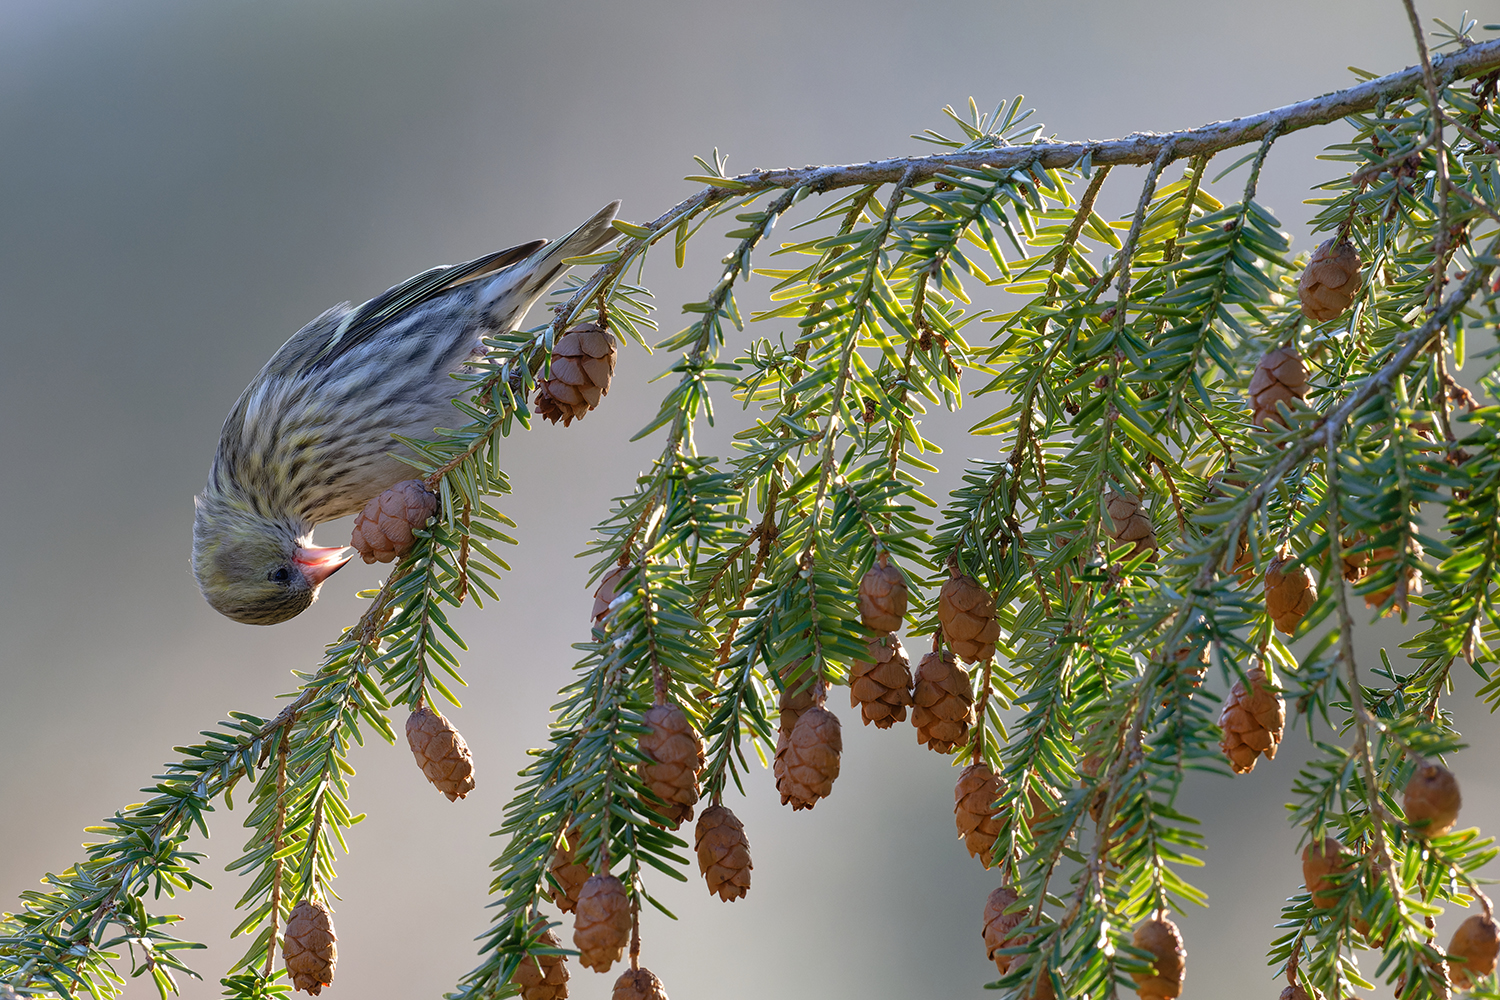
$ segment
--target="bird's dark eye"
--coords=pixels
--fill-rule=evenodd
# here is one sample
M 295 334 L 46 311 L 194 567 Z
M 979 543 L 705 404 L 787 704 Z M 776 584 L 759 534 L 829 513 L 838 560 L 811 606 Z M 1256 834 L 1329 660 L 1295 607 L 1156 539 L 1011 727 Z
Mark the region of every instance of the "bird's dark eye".
M 288 582 L 291 574 L 289 567 L 282 566 L 275 569 L 268 574 L 268 580 L 274 583 L 280 584 L 284 584 Z

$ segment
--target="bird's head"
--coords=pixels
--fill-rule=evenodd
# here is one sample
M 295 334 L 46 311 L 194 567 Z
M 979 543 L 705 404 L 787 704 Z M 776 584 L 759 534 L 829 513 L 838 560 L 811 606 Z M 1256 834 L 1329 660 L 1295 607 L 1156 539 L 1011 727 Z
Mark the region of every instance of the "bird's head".
M 315 601 L 321 584 L 348 561 L 344 548 L 319 548 L 310 546 L 310 530 L 257 512 L 248 506 L 199 495 L 194 523 L 193 570 L 202 594 L 213 609 L 238 622 L 261 625 L 277 624 L 295 617 Z

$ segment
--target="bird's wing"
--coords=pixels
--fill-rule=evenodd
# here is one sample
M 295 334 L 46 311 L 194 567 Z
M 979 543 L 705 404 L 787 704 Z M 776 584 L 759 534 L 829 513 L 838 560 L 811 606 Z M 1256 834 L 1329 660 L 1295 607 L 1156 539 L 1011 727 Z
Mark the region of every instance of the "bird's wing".
M 312 363 L 312 368 L 325 368 L 346 352 L 370 339 L 386 323 L 410 309 L 453 287 L 503 269 L 525 259 L 545 245 L 547 241 L 537 240 L 492 253 L 462 264 L 436 267 L 412 277 L 352 310 L 338 326 Z

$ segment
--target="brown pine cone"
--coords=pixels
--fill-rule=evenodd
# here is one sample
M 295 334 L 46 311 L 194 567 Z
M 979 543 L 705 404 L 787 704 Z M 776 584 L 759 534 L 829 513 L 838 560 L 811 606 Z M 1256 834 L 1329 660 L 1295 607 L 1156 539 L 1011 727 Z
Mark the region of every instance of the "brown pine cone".
M 877 559 L 877 564 L 864 574 L 859 586 L 859 601 L 861 620 L 866 627 L 878 632 L 895 632 L 901 628 L 908 603 L 908 588 L 903 576 L 897 567 L 889 565 L 887 553 L 882 552 Z
M 574 912 L 582 889 L 590 874 L 590 869 L 584 864 L 578 863 L 575 859 L 582 842 L 582 832 L 575 825 L 566 832 L 567 847 L 560 845 L 556 848 L 548 871 L 556 884 L 550 886 L 550 895 L 556 905 L 564 912 Z
M 989 894 L 984 909 L 982 937 L 987 949 L 987 958 L 994 961 L 1000 975 L 1004 977 L 1013 962 L 1025 956 L 996 954 L 1004 949 L 1019 946 L 1026 941 L 1025 935 L 1013 937 L 1015 930 L 1025 922 L 1027 915 L 1025 907 L 1008 914 L 1005 912 L 1019 901 L 1019 895 L 1009 886 L 1001 885 Z
M 717 894 L 722 901 L 732 901 L 746 895 L 751 881 L 752 864 L 749 845 L 742 822 L 726 807 L 714 804 L 702 812 L 695 830 L 695 844 L 700 868 L 711 894 Z
M 1154 528 L 1142 509 L 1143 505 L 1141 498 L 1133 494 L 1117 492 L 1111 489 L 1105 496 L 1104 503 L 1108 518 L 1105 530 L 1116 546 L 1133 543 L 1130 557 L 1149 551 L 1154 553 L 1158 546 Z
M 1396 601 L 1385 613 L 1399 612 L 1405 614 L 1409 608 L 1408 599 L 1409 595 L 1421 595 L 1423 591 L 1422 576 L 1415 566 L 1408 566 L 1397 578 L 1396 582 L 1386 587 L 1363 595 L 1367 608 L 1379 608 L 1395 595 Z M 1398 557 L 1395 547 L 1383 546 L 1374 549 L 1369 553 L 1366 574 L 1372 576 Z M 1412 539 L 1413 555 L 1419 561 L 1424 555 L 1421 545 Z
M 815 689 L 818 679 L 807 666 L 807 657 L 802 657 L 785 665 L 777 671 L 783 686 L 779 701 L 779 728 L 781 733 L 789 736 L 801 715 L 815 704 Z
M 951 753 L 955 747 L 967 742 L 970 725 L 975 721 L 973 692 L 969 676 L 958 664 L 952 652 L 934 651 L 923 657 L 918 666 L 914 684 L 912 721 L 917 730 L 917 741 L 940 753 Z
M 966 767 L 961 773 L 955 788 L 955 817 L 959 840 L 963 840 L 971 857 L 978 857 L 987 869 L 992 863 L 991 851 L 1003 828 L 1003 820 L 995 804 L 1004 791 L 1004 783 L 985 761 L 981 760 Z
M 1241 531 L 1236 544 L 1236 556 L 1231 570 L 1236 574 L 1242 585 L 1247 585 L 1260 579 L 1260 574 L 1256 572 L 1255 563 L 1249 540 L 1248 529 Z
M 318 901 L 302 900 L 291 912 L 286 924 L 283 942 L 283 962 L 295 989 L 317 997 L 323 987 L 332 984 L 337 961 L 336 935 L 327 909 Z
M 1314 602 L 1316 596 L 1314 579 L 1304 566 L 1288 566 L 1292 559 L 1290 553 L 1283 552 L 1273 559 L 1267 569 L 1264 586 L 1265 599 L 1268 612 L 1278 631 L 1288 635 L 1292 635 Z
M 1257 666 L 1248 671 L 1244 679 L 1236 681 L 1221 711 L 1219 722 L 1223 732 L 1220 746 L 1230 761 L 1235 774 L 1252 772 L 1261 753 L 1273 760 L 1284 729 L 1285 703 L 1279 693 L 1267 684 L 1263 667 Z
M 602 576 L 594 594 L 594 602 L 591 613 L 591 625 L 597 628 L 610 613 L 610 607 L 618 596 L 616 586 L 629 567 L 617 565 Z
M 1191 644 L 1184 644 L 1178 648 L 1174 656 L 1178 674 L 1189 688 L 1196 689 L 1201 687 L 1211 662 L 1209 648 L 1205 646 L 1195 651 Z M 1162 701 L 1163 706 L 1169 705 L 1173 699 L 1171 694 Z
M 1278 1000 L 1313 1000 L 1300 986 L 1290 985 L 1283 989 Z
M 678 705 L 657 703 L 645 713 L 644 721 L 651 731 L 639 737 L 639 750 L 654 763 L 637 763 L 637 772 L 648 791 L 661 799 L 661 804 L 648 799 L 642 803 L 645 809 L 664 818 L 666 827 L 674 830 L 684 821 L 692 819 L 699 796 L 697 777 L 705 763 L 704 744 L 685 714 Z
M 472 757 L 465 741 L 456 728 L 440 713 L 424 705 L 409 715 L 405 728 L 406 738 L 417 763 L 429 781 L 451 801 L 465 797 L 475 786 Z
M 816 704 L 801 714 L 793 731 L 789 734 L 783 730 L 777 746 L 774 770 L 782 804 L 792 804 L 794 811 L 813 807 L 818 800 L 829 795 L 840 770 L 840 756 L 842 748 L 841 726 L 837 716 Z
M 1293 399 L 1306 400 L 1307 374 L 1301 355 L 1292 347 L 1277 347 L 1266 353 L 1258 363 L 1248 390 L 1251 398 L 1252 422 L 1259 427 L 1266 427 L 1269 421 L 1287 425 L 1277 408 L 1278 401 L 1290 405 Z
M 522 1000 L 565 1000 L 568 995 L 567 983 L 569 976 L 565 955 L 556 954 L 523 955 L 523 957 L 510 981 L 512 985 L 519 987 Z M 560 941 L 551 928 L 541 930 L 539 945 L 546 948 L 560 948 Z
M 350 543 L 359 553 L 366 564 L 390 562 L 410 551 L 415 543 L 414 529 L 422 529 L 437 512 L 439 501 L 419 480 L 407 480 L 395 484 L 369 501 L 355 520 Z
M 593 875 L 585 882 L 577 902 L 573 941 L 580 954 L 580 964 L 597 972 L 607 972 L 611 965 L 622 958 L 629 943 L 633 923 L 630 900 L 620 880 L 612 875 Z
M 614 337 L 597 323 L 587 322 L 571 328 L 555 341 L 550 364 L 550 377 L 540 380 L 535 402 L 538 414 L 554 423 L 561 419 L 567 427 L 573 419 L 580 419 L 597 405 L 609 389 L 617 357 Z
M 1155 975 L 1147 975 L 1131 972 L 1131 977 L 1135 982 L 1139 1000 L 1170 1000 L 1180 995 L 1185 972 L 1185 951 L 1179 930 L 1172 921 L 1163 917 L 1144 922 L 1136 928 L 1133 937 L 1134 946 L 1151 954 L 1154 959 Z
M 1304 884 L 1310 893 L 1314 907 L 1326 909 L 1336 906 L 1340 888 L 1328 877 L 1343 875 L 1351 870 L 1352 859 L 1347 858 L 1342 844 L 1334 837 L 1325 837 L 1322 841 L 1309 842 L 1302 854 L 1302 866 Z
M 993 597 L 974 580 L 954 567 L 950 570 L 951 576 L 941 589 L 938 606 L 938 614 L 946 641 L 953 652 L 966 662 L 983 662 L 993 655 L 1000 630 Z
M 1352 539 L 1342 539 L 1340 544 L 1343 579 L 1351 583 L 1357 583 L 1366 575 L 1368 566 L 1369 553 L 1364 551 L 1352 551 L 1365 541 L 1363 534 L 1358 534 Z
M 851 707 L 859 706 L 865 726 L 873 722 L 879 729 L 886 729 L 907 718 L 907 707 L 913 704 L 911 690 L 912 678 L 907 655 L 895 633 L 888 633 L 868 640 L 869 660 L 853 660 L 850 665 L 849 682 Z
M 1436 763 L 1422 762 L 1417 767 L 1404 789 L 1403 808 L 1408 823 L 1419 837 L 1427 838 L 1444 835 L 1454 827 L 1462 804 L 1461 794 L 1455 777 L 1448 769 Z
M 1298 283 L 1298 291 L 1304 316 L 1317 323 L 1334 320 L 1347 309 L 1362 288 L 1361 261 L 1355 248 L 1347 242 L 1335 243 L 1332 238 L 1320 245 L 1314 252 Z
M 1500 951 L 1500 931 L 1492 918 L 1484 914 L 1476 914 L 1467 918 L 1455 932 L 1447 949 L 1452 980 L 1460 989 L 1470 989 L 1480 979 L 1494 973 Z
M 612 1000 L 668 1000 L 668 996 L 659 978 L 646 968 L 626 970 L 616 981 L 613 989 Z

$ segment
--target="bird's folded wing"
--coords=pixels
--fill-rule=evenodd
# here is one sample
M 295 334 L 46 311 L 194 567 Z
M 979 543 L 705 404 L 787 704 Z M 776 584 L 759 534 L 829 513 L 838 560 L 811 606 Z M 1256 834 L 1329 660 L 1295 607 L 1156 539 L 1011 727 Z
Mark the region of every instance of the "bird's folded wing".
M 462 264 L 433 268 L 412 277 L 370 300 L 351 312 L 339 325 L 313 362 L 315 368 L 327 367 L 343 354 L 369 339 L 384 325 L 412 308 L 453 287 L 505 268 L 525 259 L 546 244 L 546 240 L 537 240 L 492 253 Z

